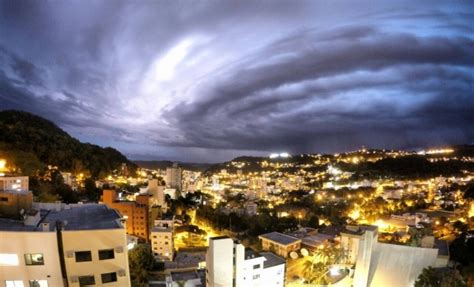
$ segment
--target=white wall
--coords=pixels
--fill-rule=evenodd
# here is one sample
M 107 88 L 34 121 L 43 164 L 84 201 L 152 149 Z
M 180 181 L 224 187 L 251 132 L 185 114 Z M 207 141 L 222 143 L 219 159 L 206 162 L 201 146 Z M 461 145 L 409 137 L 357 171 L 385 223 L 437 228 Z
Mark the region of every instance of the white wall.
M 78 231 L 68 230 L 63 230 L 63 244 L 66 267 L 68 274 L 69 287 L 79 286 L 79 283 L 72 283 L 71 276 L 94 275 L 96 285 L 102 285 L 101 274 L 112 272 L 117 272 L 120 270 L 125 270 L 125 276 L 122 277 L 117 275 L 117 282 L 111 283 L 107 283 L 107 286 L 114 287 L 125 287 L 130 286 L 127 250 L 127 239 L 124 229 L 106 229 L 102 230 L 82 230 Z M 68 253 L 75 251 L 91 251 L 92 257 L 92 261 L 88 262 L 76 262 L 74 255 L 68 259 Z M 114 251 L 115 259 L 99 260 L 99 256 L 98 251 L 104 249 L 114 249 L 118 247 L 123 249 L 121 253 Z
M 10 266 L 0 265 L 0 283 L 2 287 L 5 280 L 22 280 L 25 287 L 29 286 L 29 280 L 47 280 L 49 287 L 64 286 L 61 273 L 60 263 L 55 232 L 12 232 L 2 231 L 0 234 L 0 254 L 16 254 L 18 259 L 18 265 L 14 266 Z M 27 266 L 25 263 L 24 253 L 43 253 L 44 265 Z

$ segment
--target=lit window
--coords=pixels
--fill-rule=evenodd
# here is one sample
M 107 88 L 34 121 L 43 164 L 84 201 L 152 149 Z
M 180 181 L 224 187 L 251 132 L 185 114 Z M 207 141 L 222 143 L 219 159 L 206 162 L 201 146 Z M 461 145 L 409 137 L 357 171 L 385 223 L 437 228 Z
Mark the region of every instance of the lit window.
M 18 266 L 19 264 L 19 260 L 17 254 L 8 254 L 0 253 L 0 266 Z
M 30 280 L 29 282 L 29 286 L 32 287 L 48 287 L 48 281 L 46 280 Z
M 115 272 L 111 272 L 113 273 L 107 273 L 101 274 L 102 283 L 106 283 L 115 282 L 117 281 L 117 276 Z
M 82 287 L 82 286 L 86 286 L 95 285 L 95 279 L 93 275 L 87 275 L 85 276 L 79 276 L 79 285 Z
M 33 254 L 25 254 L 25 261 L 26 265 L 44 265 L 44 261 L 43 254 L 37 253 Z
M 92 261 L 91 251 L 79 251 L 79 252 L 75 252 L 76 263 L 77 262 L 83 262 Z
M 24 287 L 23 281 L 21 280 L 8 280 L 6 281 L 5 282 L 5 286 L 8 287 Z
M 112 249 L 109 249 L 105 250 L 99 250 L 99 260 L 103 260 L 112 259 L 114 258 L 114 250 Z

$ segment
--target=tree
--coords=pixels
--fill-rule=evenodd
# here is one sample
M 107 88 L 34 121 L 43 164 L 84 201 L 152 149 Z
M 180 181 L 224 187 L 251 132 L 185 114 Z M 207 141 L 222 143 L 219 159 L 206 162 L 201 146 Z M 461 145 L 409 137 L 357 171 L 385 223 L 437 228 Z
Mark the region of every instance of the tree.
M 138 244 L 137 246 L 128 252 L 129 260 L 130 275 L 132 282 L 132 286 L 147 286 L 148 280 L 149 271 L 153 269 L 154 264 L 154 260 L 150 246 L 147 244 Z
M 311 284 L 319 284 L 324 285 L 328 283 L 326 275 L 329 273 L 329 269 L 332 265 L 342 263 L 347 263 L 348 255 L 346 250 L 342 248 L 335 247 L 334 245 L 323 245 L 323 248 L 317 248 L 314 252 L 310 259 L 307 260 L 304 264 L 304 275 L 306 280 Z
M 415 287 L 467 287 L 467 285 L 462 278 L 459 273 L 455 270 L 451 270 L 451 269 L 441 272 L 431 267 L 424 268 L 422 272 L 417 279 L 415 283 Z
M 92 178 L 86 178 L 84 182 L 84 188 L 85 194 L 88 200 L 95 202 L 96 202 L 99 200 L 100 196 L 100 189 L 97 188 L 95 182 Z

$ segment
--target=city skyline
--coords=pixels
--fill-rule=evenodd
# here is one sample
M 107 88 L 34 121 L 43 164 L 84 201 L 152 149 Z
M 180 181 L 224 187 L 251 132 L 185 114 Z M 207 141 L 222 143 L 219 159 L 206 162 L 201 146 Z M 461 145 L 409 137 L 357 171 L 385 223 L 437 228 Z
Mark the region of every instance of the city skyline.
M 36 2 L 4 2 L 0 4 L 0 34 L 8 36 L 0 38 L 0 110 L 13 109 L 28 111 L 48 119 L 82 141 L 116 148 L 132 159 L 165 159 L 200 162 L 224 161 L 239 155 L 267 155 L 272 152 L 306 153 L 313 152 L 331 153 L 355 150 L 361 147 L 408 149 L 474 142 L 474 99 L 472 95 L 474 52 L 472 3 L 460 2 L 446 4 L 441 2 L 420 3 L 404 2 L 361 2 L 362 11 L 356 11 L 344 1 L 324 2 L 218 2 L 146 2 L 133 3 L 116 1 L 35 3 Z

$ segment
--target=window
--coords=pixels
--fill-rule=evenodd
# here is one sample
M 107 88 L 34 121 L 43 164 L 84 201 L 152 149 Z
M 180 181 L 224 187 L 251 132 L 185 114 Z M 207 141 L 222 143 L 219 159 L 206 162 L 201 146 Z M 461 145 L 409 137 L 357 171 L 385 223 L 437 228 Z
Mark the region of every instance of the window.
M 46 280 L 30 280 L 29 282 L 29 286 L 32 287 L 48 287 L 48 281 Z
M 101 274 L 102 283 L 106 283 L 115 282 L 117 281 L 117 277 L 116 272 L 111 272 L 113 273 L 107 273 Z
M 19 259 L 17 254 L 12 254 L 0 253 L 0 266 L 18 266 L 19 264 Z
M 84 286 L 95 285 L 95 279 L 93 275 L 89 275 L 85 276 L 79 276 L 79 282 L 80 286 Z
M 8 287 L 24 287 L 23 281 L 21 280 L 8 280 L 6 281 L 5 282 L 5 286 Z
M 26 266 L 27 265 L 44 265 L 44 261 L 43 254 L 39 253 L 36 253 L 32 254 L 24 254 Z
M 91 252 L 89 251 L 77 251 L 79 252 L 75 252 L 76 263 L 77 262 L 83 262 L 92 261 L 92 259 Z
M 261 267 L 260 266 L 259 264 L 256 265 L 255 266 L 254 264 L 253 269 L 257 269 Z
M 106 250 L 99 250 L 99 260 L 103 260 L 112 259 L 114 258 L 114 249 L 108 249 Z
M 8 202 L 8 198 L 6 197 L 0 197 L 0 202 Z
M 253 275 L 253 279 L 255 280 L 260 278 L 260 274 L 255 274 L 257 275 Z

